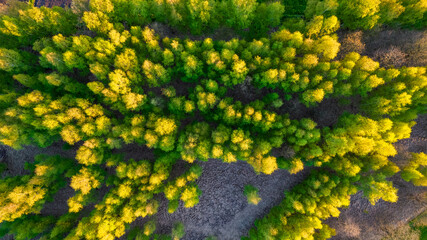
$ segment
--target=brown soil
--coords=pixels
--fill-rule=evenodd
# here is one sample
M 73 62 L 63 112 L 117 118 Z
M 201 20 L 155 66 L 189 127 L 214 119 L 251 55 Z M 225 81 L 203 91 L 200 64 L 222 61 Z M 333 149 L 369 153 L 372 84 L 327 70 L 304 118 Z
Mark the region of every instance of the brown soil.
M 354 51 L 368 56 L 379 62 L 384 67 L 389 67 L 393 66 L 397 67 L 406 66 L 427 66 L 427 32 L 419 30 L 395 29 L 389 29 L 385 28 L 365 32 L 359 31 L 342 31 L 338 33 L 341 44 L 341 51 L 338 57 L 343 57 L 346 53 Z

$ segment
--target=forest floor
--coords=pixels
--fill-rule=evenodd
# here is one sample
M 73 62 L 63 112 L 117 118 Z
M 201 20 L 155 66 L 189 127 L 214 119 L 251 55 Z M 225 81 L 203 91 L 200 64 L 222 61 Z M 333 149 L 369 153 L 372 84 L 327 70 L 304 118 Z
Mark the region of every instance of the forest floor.
M 199 204 L 188 210 L 181 205 L 175 213 L 168 215 L 165 197 L 159 197 L 161 204 L 156 217 L 159 225 L 159 232 L 169 233 L 174 222 L 179 221 L 184 222 L 186 233 L 184 239 L 189 240 L 203 239 L 208 236 L 215 236 L 220 240 L 234 240 L 246 235 L 256 219 L 263 217 L 271 208 L 281 202 L 284 196 L 283 192 L 290 189 L 304 179 L 310 172 L 310 167 L 294 175 L 284 170 L 279 170 L 270 175 L 256 174 L 251 166 L 241 161 L 230 164 L 214 159 L 199 163 L 203 168 L 203 173 L 197 182 L 202 192 Z M 427 209 L 427 188 L 415 187 L 396 176 L 392 178 L 394 184 L 399 190 L 399 199 L 397 203 L 388 203 L 381 200 L 373 207 L 360 192 L 352 197 L 350 207 L 342 210 L 340 217 L 327 220 L 331 227 L 335 228 L 337 233 L 333 240 L 357 239 L 370 240 L 379 240 L 388 236 L 392 230 L 405 224 Z M 355 51 L 373 58 L 385 67 L 393 66 L 427 66 L 427 31 L 421 31 L 384 29 L 378 29 L 368 32 L 353 32 L 343 31 L 338 33 L 342 45 L 341 58 L 346 52 Z M 329 126 L 336 122 L 340 114 L 344 111 L 356 112 L 357 106 L 343 106 L 338 104 L 336 99 L 327 99 L 314 110 L 308 109 L 296 101 L 288 101 L 280 110 L 291 112 L 291 118 L 310 117 L 322 126 Z M 60 155 L 72 158 L 75 156 L 75 149 L 63 150 L 61 142 L 44 149 L 28 146 L 20 150 L 14 150 L 6 146 L 0 146 L 7 150 L 8 175 L 25 175 L 24 163 L 33 161 L 33 157 L 38 154 Z M 427 114 L 417 119 L 410 138 L 399 141 L 395 144 L 398 154 L 393 159 L 398 165 L 406 160 L 411 152 L 427 152 Z M 197 40 L 206 37 L 227 40 L 233 38 L 234 34 L 225 28 L 200 37 L 194 37 L 180 33 L 160 23 L 154 23 L 149 26 L 162 36 L 175 37 L 190 37 Z M 53 202 L 46 204 L 41 214 L 60 215 L 68 211 L 66 200 L 75 192 L 67 186 L 56 194 Z M 125 158 L 144 159 L 153 159 L 153 154 L 149 149 L 136 145 L 128 145 L 119 151 L 127 154 Z M 242 190 L 246 184 L 251 184 L 260 189 L 261 202 L 256 206 L 248 205 Z M 36 0 L 36 6 L 69 6 L 70 0 Z M 180 161 L 172 174 L 177 175 L 185 170 L 186 164 Z M 248 90 L 236 89 L 233 96 L 247 94 Z M 139 219 L 131 225 L 141 225 L 145 220 Z M 253 89 L 253 95 L 264 94 Z

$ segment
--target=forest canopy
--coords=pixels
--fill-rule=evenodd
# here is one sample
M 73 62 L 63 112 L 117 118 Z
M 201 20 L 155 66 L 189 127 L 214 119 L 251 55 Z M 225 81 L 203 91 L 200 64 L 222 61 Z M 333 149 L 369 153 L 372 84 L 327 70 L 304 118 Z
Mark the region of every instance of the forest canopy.
M 419 186 L 427 186 L 427 161 L 425 153 L 415 153 L 404 167 L 398 166 L 388 158 L 397 154 L 394 144 L 400 139 L 409 138 L 417 116 L 427 112 L 427 67 L 385 68 L 371 58 L 352 52 L 338 59 L 341 44 L 336 33 L 339 28 L 370 29 L 384 24 L 394 27 L 425 28 L 427 6 L 423 0 L 335 0 L 282 1 L 230 0 L 132 0 L 74 0 L 69 8 L 34 7 L 34 0 L 28 3 L 13 1 L 3 6 L 0 24 L 0 142 L 16 149 L 29 145 L 45 148 L 57 142 L 75 150 L 75 159 L 58 156 L 38 155 L 27 167 L 26 175 L 12 176 L 4 173 L 0 181 L 0 235 L 13 234 L 16 239 L 114 239 L 126 236 L 130 239 L 181 239 L 185 233 L 185 225 L 176 222 L 169 234 L 160 234 L 156 229 L 156 214 L 160 206 L 159 196 L 166 200 L 168 213 L 173 213 L 181 206 L 191 208 L 198 204 L 201 191 L 196 181 L 204 171 L 198 163 L 214 158 L 227 163 L 243 161 L 252 166 L 257 174 L 271 174 L 282 168 L 294 174 L 309 166 L 314 169 L 304 181 L 285 193 L 283 201 L 263 218 L 255 222 L 245 239 L 328 239 L 336 232 L 322 221 L 330 217 L 339 217 L 340 209 L 349 205 L 351 196 L 360 190 L 373 205 L 381 199 L 392 202 L 398 201 L 397 190 L 388 178 L 399 173 L 403 179 Z M 297 101 L 311 111 L 328 99 L 358 104 L 357 111 L 342 113 L 337 122 L 324 127 L 311 118 L 297 118 L 284 107 L 286 102 Z M 67 200 L 68 212 L 60 217 L 40 214 L 46 202 L 52 201 L 55 193 L 67 186 L 73 188 L 73 195 Z M 154 152 L 155 159 L 128 159 L 118 151 L 129 143 L 144 146 Z M 149 24 L 162 23 L 187 34 L 201 35 L 200 40 L 174 37 L 161 37 Z M 203 37 L 207 33 L 226 27 L 235 32 L 236 37 L 227 41 Z M 248 185 L 244 192 L 250 205 L 262 201 L 255 187 Z M 249 88 L 264 93 L 249 100 L 234 96 L 236 91 L 243 95 L 250 95 Z M 137 217 L 147 220 L 143 226 L 130 229 Z M 171 174 L 178 164 L 185 164 L 185 170 L 178 174 Z M 287 148 L 286 155 L 274 153 Z

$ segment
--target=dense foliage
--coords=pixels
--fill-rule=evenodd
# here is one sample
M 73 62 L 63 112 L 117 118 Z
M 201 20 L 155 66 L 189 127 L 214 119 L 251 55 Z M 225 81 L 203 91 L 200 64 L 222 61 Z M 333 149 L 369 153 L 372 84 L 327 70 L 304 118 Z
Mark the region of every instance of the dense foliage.
M 426 13 L 427 9 L 427 5 L 425 1 L 421 0 L 402 0 L 400 1 L 394 0 L 315 0 L 308 0 L 305 12 L 305 17 L 310 18 L 319 15 L 327 16 L 336 15 L 342 22 L 345 27 L 352 29 L 370 29 L 377 25 L 383 24 L 403 26 L 403 27 L 424 28 L 427 26 L 427 17 Z
M 170 236 L 158 235 L 154 216 L 159 208 L 159 197 L 164 196 L 168 202 L 168 213 L 174 213 L 182 202 L 183 207 L 192 208 L 198 203 L 201 192 L 196 182 L 203 172 L 196 162 L 216 158 L 225 162 L 246 161 L 257 173 L 270 174 L 280 168 L 296 173 L 306 166 L 314 166 L 322 169 L 312 173 L 308 179 L 287 193 L 283 202 L 255 225 L 249 234 L 249 239 L 327 239 L 335 232 L 321 221 L 339 215 L 338 208 L 348 206 L 350 196 L 360 189 L 373 205 L 380 199 L 393 202 L 397 200 L 397 190 L 387 178 L 400 171 L 399 167 L 387 158 L 397 153 L 392 143 L 409 136 L 418 114 L 427 112 L 427 75 L 425 67 L 381 68 L 378 62 L 356 53 L 350 53 L 340 60 L 335 60 L 340 47 L 335 31 L 340 27 L 339 18 L 349 28 L 369 28 L 379 22 L 396 21 L 407 24 L 404 13 L 410 9 L 409 4 L 401 15 L 370 10 L 378 8 L 368 4 L 351 5 L 349 1 L 308 1 L 306 14 L 311 20 L 267 35 L 268 28 L 280 25 L 284 9 L 281 3 L 233 0 L 215 1 L 211 0 L 149 1 L 94 0 L 89 1 L 73 1 L 72 9 L 36 7 L 23 3 L 10 4 L 0 20 L 0 142 L 17 149 L 29 144 L 45 148 L 60 140 L 76 148 L 75 160 L 40 155 L 29 166 L 29 174 L 22 176 L 6 176 L 0 180 L 0 234 L 13 233 L 18 240 L 39 236 L 43 239 L 114 239 L 125 235 L 131 223 L 138 218 L 148 219 L 142 228 L 128 231 L 129 239 L 181 239 L 184 234 L 184 225 L 177 223 Z M 347 100 L 360 99 L 361 113 L 344 113 L 335 124 L 321 127 L 311 118 L 294 119 L 282 106 L 285 102 L 294 99 L 313 109 L 328 97 Z M 200 40 L 160 37 L 147 24 L 160 21 L 197 35 L 227 25 L 248 38 L 225 41 L 207 38 Z M 56 217 L 39 214 L 43 207 L 67 182 L 74 192 L 68 200 L 69 213 Z M 414 154 L 409 164 L 402 169 L 401 178 L 422 186 L 426 185 L 425 154 Z M 137 144 L 155 150 L 155 159 L 127 159 L 115 152 L 126 144 Z M 236 90 L 244 94 L 252 88 L 270 93 L 245 102 L 231 97 Z M 244 192 L 251 204 L 259 203 L 258 189 L 247 185 Z M 189 166 L 179 177 L 171 174 L 176 162 L 181 159 Z M 290 149 L 289 154 L 274 155 L 272 149 Z M 390 1 L 383 7 L 388 9 L 400 3 Z M 372 13 L 361 18 L 358 11 Z
M 332 177 L 326 172 L 314 172 L 304 182 L 296 186 L 289 192 L 285 192 L 285 199 L 279 205 L 274 207 L 268 215 L 255 223 L 256 228 L 252 229 L 249 234 L 249 237 L 243 239 L 327 239 L 334 235 L 336 232 L 321 221 L 330 217 L 338 217 L 340 212 L 338 208 L 348 206 L 350 202 L 350 195 L 357 192 L 356 187 L 352 185 L 352 178 L 342 177 L 336 175 Z

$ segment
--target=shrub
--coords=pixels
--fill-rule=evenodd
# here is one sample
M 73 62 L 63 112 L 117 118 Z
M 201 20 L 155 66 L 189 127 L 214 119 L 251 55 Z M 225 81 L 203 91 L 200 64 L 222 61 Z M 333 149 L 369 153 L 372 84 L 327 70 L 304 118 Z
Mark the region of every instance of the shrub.
M 258 194 L 258 189 L 254 187 L 251 185 L 246 185 L 244 189 L 244 193 L 247 198 L 248 203 L 254 205 L 258 205 L 258 204 L 261 200 L 261 199 Z

